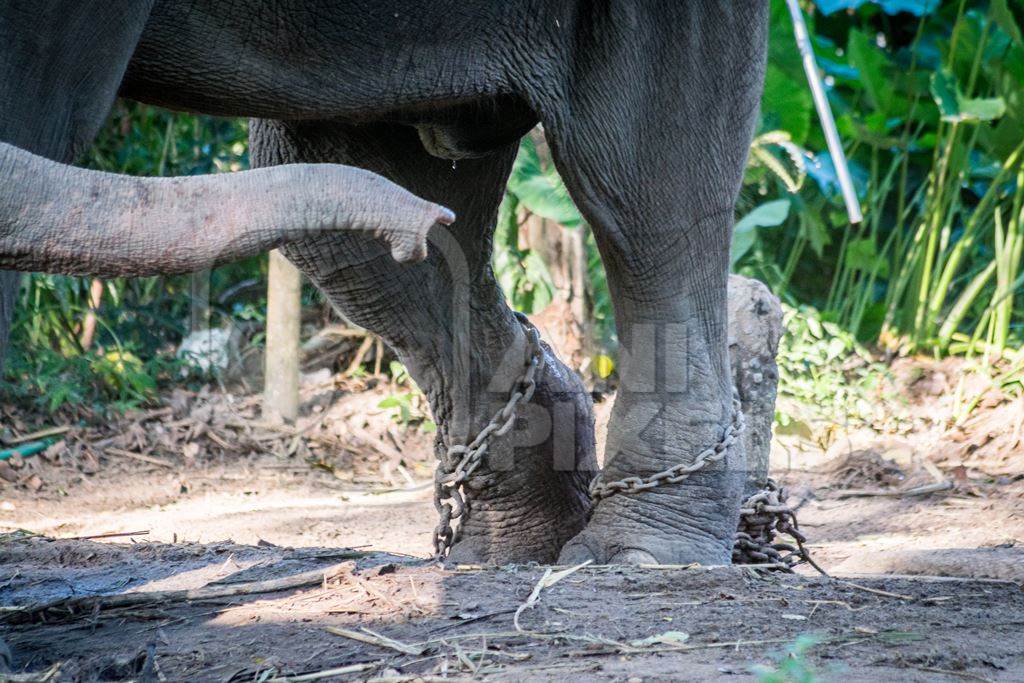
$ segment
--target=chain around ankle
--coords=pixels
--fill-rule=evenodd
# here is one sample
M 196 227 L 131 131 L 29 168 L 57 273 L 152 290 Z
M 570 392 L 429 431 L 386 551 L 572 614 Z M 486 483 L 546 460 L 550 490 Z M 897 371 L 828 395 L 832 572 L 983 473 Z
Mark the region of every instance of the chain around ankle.
M 715 462 L 722 460 L 728 451 L 739 438 L 744 428 L 745 423 L 739 399 L 734 395 L 732 403 L 732 419 L 718 443 L 699 453 L 691 463 L 680 463 L 648 477 L 633 476 L 610 482 L 603 482 L 600 474 L 592 480 L 589 489 L 590 496 L 595 503 L 601 499 L 619 493 L 633 494 L 652 489 L 663 485 L 680 483 L 696 472 Z

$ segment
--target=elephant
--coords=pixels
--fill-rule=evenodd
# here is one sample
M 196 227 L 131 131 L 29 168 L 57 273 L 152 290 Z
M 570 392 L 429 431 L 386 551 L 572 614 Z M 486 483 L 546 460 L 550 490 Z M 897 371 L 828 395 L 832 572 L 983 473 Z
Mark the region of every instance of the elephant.
M 460 524 L 439 526 L 438 553 L 456 562 L 729 564 L 747 462 L 728 364 L 726 292 L 734 208 L 758 111 L 766 58 L 768 0 L 592 0 L 483 2 L 391 0 L 193 0 L 71 1 L 8 2 L 0 32 L 8 45 L 0 80 L 15 102 L 0 112 L 0 140 L 65 164 L 92 140 L 115 95 L 180 110 L 250 118 L 251 162 L 261 169 L 246 177 L 265 195 L 266 216 L 223 216 L 198 183 L 179 181 L 198 209 L 180 215 L 185 222 L 212 217 L 207 235 L 255 220 L 266 230 L 299 213 L 299 229 L 251 243 L 252 249 L 281 244 L 284 252 L 350 320 L 378 334 L 392 347 L 427 397 L 438 429 L 437 509 Z M 582 383 L 508 306 L 491 270 L 492 231 L 520 138 L 539 124 L 571 196 L 592 229 L 607 273 L 620 349 L 620 387 L 611 417 L 603 470 L 598 475 L 591 398 Z M 309 229 L 303 213 L 322 214 L 330 169 L 295 164 L 329 164 L 366 169 L 424 200 L 405 199 L 430 221 L 451 224 L 429 230 L 426 259 L 399 264 L 383 243 L 357 231 Z M 151 255 L 146 249 L 117 258 L 109 267 L 141 273 Z M 301 191 L 318 177 L 325 185 L 315 209 Z

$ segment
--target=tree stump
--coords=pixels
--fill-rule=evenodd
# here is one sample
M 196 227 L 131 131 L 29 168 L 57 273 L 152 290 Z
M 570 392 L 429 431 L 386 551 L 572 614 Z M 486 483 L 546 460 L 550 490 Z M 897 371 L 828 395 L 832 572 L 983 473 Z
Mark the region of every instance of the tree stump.
M 768 475 L 772 432 L 779 375 L 776 361 L 777 347 L 783 331 L 783 314 L 780 302 L 762 282 L 736 275 L 730 275 L 728 285 L 728 338 L 731 368 L 734 385 L 738 392 L 747 426 L 742 436 L 747 452 L 747 472 L 744 489 L 746 497 L 765 487 Z

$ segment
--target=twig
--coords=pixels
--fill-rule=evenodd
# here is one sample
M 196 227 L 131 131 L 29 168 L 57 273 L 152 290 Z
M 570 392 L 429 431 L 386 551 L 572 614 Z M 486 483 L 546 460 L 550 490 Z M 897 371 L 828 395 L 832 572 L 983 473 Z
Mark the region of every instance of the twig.
M 464 619 L 461 619 L 454 623 L 450 624 L 446 624 L 430 631 L 430 635 L 432 635 L 463 626 L 492 618 L 498 616 L 516 613 L 516 609 L 511 608 L 509 609 L 499 610 Z
M 354 374 L 361 366 L 366 355 L 369 351 L 373 344 L 373 336 L 367 333 L 348 367 L 343 374 L 343 376 L 349 376 Z
M 849 489 L 839 492 L 837 498 L 862 497 L 906 497 L 923 495 L 951 489 L 955 486 L 949 480 L 902 490 Z
M 980 675 L 964 672 L 931 667 L 908 665 L 912 668 L 926 672 L 943 674 L 950 676 L 963 678 L 971 680 L 982 681 L 985 683 L 991 683 L 992 679 Z
M 519 623 L 519 616 L 525 609 L 533 607 L 539 599 L 542 590 L 552 586 L 563 579 L 582 568 L 592 563 L 592 559 L 571 567 L 556 572 L 552 572 L 552 568 L 548 567 L 543 575 L 534 587 L 526 602 L 519 606 L 514 614 L 513 622 L 516 630 L 522 632 L 523 630 Z
M 868 587 L 845 580 L 837 580 L 838 583 L 863 591 L 877 595 L 909 601 L 916 599 L 912 596 L 905 595 Z
M 90 535 L 53 539 L 51 540 L 68 541 L 89 540 L 111 538 L 130 536 L 148 535 L 151 532 L 148 530 L 141 530 L 139 531 L 113 532 Z
M 103 450 L 105 453 L 118 456 L 125 457 L 175 470 L 176 466 L 174 464 L 166 460 L 125 450 L 118 448 L 109 447 Z
M 273 593 L 322 583 L 338 574 L 351 572 L 354 562 L 348 561 L 325 568 L 304 572 L 287 577 L 242 583 L 209 585 L 191 589 L 113 594 L 65 598 L 23 606 L 0 608 L 0 623 L 5 622 L 11 623 L 23 620 L 31 615 L 56 609 L 61 609 L 89 614 L 97 610 L 160 603 L 183 602 L 252 594 Z
M 44 429 L 17 437 L 5 439 L 3 440 L 6 445 L 15 445 L 65 433 L 71 429 L 72 425 L 63 425 Z
M 361 642 L 396 651 L 406 655 L 418 656 L 423 654 L 427 648 L 407 644 L 397 640 L 387 637 L 364 628 L 362 632 L 350 630 L 338 627 L 329 626 L 324 629 L 329 633 Z
M 363 672 L 377 668 L 383 664 L 383 659 L 375 662 L 363 663 L 292 676 L 277 676 L 267 679 L 266 683 L 304 683 L 326 679 L 344 675 Z
M 1009 579 L 1003 579 L 984 577 L 970 577 L 902 574 L 881 574 L 853 573 L 846 576 L 872 580 L 903 580 L 912 581 L 980 583 L 1006 585 L 1020 587 L 1022 583 Z
M 372 448 L 382 455 L 393 460 L 399 461 L 404 457 L 400 452 L 375 438 L 363 428 L 350 424 L 348 427 L 348 432 L 359 441 Z

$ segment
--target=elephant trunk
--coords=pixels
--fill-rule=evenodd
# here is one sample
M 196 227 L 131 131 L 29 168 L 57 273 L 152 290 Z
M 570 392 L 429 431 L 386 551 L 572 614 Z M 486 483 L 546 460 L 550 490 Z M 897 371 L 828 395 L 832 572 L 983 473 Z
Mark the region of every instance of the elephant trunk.
M 54 162 L 0 142 L 0 269 L 37 271 L 105 277 L 169 274 L 193 271 L 267 251 L 281 244 L 338 230 L 362 231 L 387 241 L 394 259 L 406 263 L 426 257 L 426 234 L 435 223 L 451 224 L 455 217 L 450 210 L 421 199 L 381 177 L 364 170 L 333 164 L 297 164 L 230 174 L 171 178 L 139 178 L 81 169 Z

